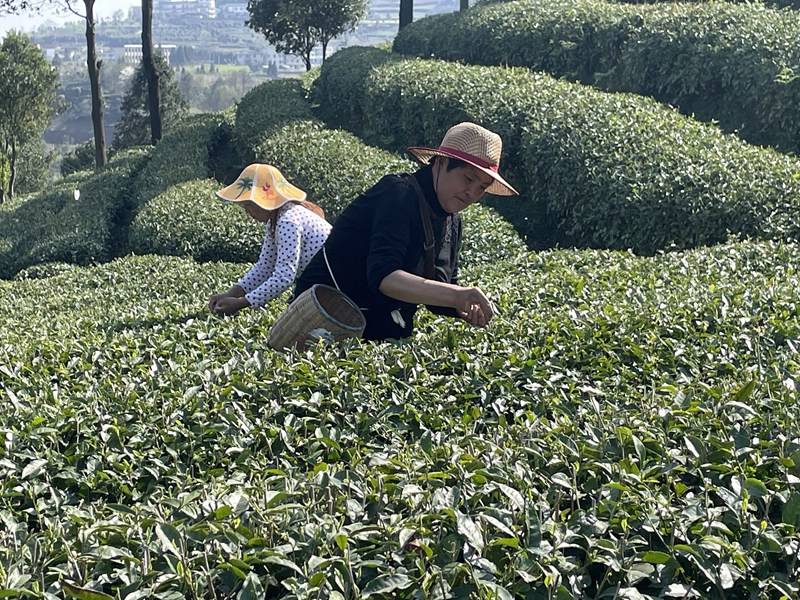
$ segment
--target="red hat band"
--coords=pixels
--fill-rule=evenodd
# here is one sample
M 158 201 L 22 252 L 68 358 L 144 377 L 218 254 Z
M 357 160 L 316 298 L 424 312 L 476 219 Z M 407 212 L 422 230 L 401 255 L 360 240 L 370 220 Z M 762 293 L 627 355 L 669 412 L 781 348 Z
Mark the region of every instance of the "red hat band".
M 439 151 L 452 155 L 455 158 L 469 162 L 486 169 L 496 172 L 499 170 L 499 165 L 495 164 L 491 164 L 481 158 L 465 152 L 452 148 L 444 146 L 440 146 Z

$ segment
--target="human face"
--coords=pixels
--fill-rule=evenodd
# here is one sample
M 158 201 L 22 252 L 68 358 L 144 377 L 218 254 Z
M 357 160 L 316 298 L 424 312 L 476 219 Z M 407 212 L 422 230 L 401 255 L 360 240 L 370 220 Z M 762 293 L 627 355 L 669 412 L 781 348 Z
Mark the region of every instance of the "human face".
M 486 190 L 493 182 L 493 178 L 474 166 L 468 164 L 448 171 L 446 167 L 448 159 L 439 157 L 436 161 L 433 170 L 434 187 L 441 207 L 448 213 L 457 213 L 481 199 Z
M 259 206 L 251 201 L 242 202 L 242 208 L 250 217 L 259 222 L 266 223 L 269 219 L 270 213 L 273 212 Z

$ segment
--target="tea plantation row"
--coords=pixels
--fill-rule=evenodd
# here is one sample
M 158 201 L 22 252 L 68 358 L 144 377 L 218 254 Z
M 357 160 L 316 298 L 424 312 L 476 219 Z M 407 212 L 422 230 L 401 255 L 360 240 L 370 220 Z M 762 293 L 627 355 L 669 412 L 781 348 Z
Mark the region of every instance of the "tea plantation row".
M 776 598 L 797 596 L 800 545 L 800 423 L 795 409 L 800 321 L 796 297 L 800 251 L 795 245 L 745 243 L 648 258 L 603 251 L 551 251 L 470 267 L 465 275 L 496 297 L 500 316 L 484 331 L 423 315 L 418 333 L 408 343 L 356 343 L 285 355 L 266 349 L 266 334 L 281 306 L 220 320 L 205 312 L 205 298 L 240 273 L 241 265 L 165 257 L 132 257 L 94 268 L 68 267 L 60 274 L 0 283 L 0 379 L 5 397 L 0 409 L 4 443 L 0 449 L 0 588 L 7 597 L 234 598 L 387 597 L 399 598 L 474 597 Z
M 703 2 L 627 4 L 597 0 L 518 0 L 475 7 L 463 13 L 442 14 L 422 19 L 403 29 L 395 39 L 394 48 L 399 53 L 486 65 L 523 66 L 612 91 L 631 92 L 655 98 L 701 120 L 718 122 L 726 132 L 735 132 L 751 143 L 768 145 L 796 153 L 800 143 L 800 44 L 800 11 L 781 10 L 758 3 Z
M 505 162 L 528 196 L 496 206 L 517 207 L 520 219 L 542 220 L 526 157 L 559 162 L 526 149 L 537 133 L 553 144 L 578 120 L 568 112 L 533 129 L 536 102 L 510 94 L 537 82 L 546 94 L 577 98 L 581 89 L 518 70 L 508 71 L 387 58 L 385 52 L 356 50 L 331 60 L 315 82 L 276 82 L 253 90 L 232 113 L 197 116 L 154 149 L 120 156 L 98 174 L 76 173 L 59 188 L 59 196 L 33 198 L 0 211 L 0 265 L 17 280 L 0 282 L 0 536 L 0 596 L 49 598 L 463 598 L 791 598 L 800 594 L 800 420 L 795 409 L 800 318 L 796 297 L 800 248 L 789 241 L 750 241 L 642 258 L 630 253 L 594 250 L 529 253 L 511 227 L 485 206 L 467 210 L 464 278 L 493 294 L 500 314 L 485 331 L 422 313 L 414 339 L 397 343 L 352 343 L 280 355 L 266 348 L 267 333 L 285 300 L 231 319 L 217 319 L 204 310 L 207 296 L 236 280 L 261 235 L 234 207 L 216 202 L 212 191 L 251 160 L 273 161 L 335 216 L 356 192 L 384 173 L 411 164 L 330 125 L 347 116 L 304 101 L 310 85 L 316 98 L 333 97 L 367 122 L 358 135 L 391 150 L 412 143 L 437 143 L 443 129 L 462 117 L 498 126 L 507 141 Z M 683 135 L 688 149 L 703 147 L 731 177 L 750 160 L 769 167 L 745 194 L 742 179 L 731 179 L 729 197 L 715 178 L 705 184 L 710 216 L 736 213 L 758 236 L 791 237 L 794 215 L 792 161 L 721 138 L 671 112 L 674 146 Z M 637 155 L 620 128 L 577 144 L 598 156 L 616 140 L 621 170 Z M 607 102 L 629 100 L 585 89 L 584 104 L 598 132 L 609 123 Z M 581 165 L 611 191 L 616 180 L 596 162 L 566 159 L 581 179 Z M 674 171 L 649 167 L 635 174 L 644 186 L 667 186 Z M 65 263 L 105 260 L 133 249 L 176 256 L 128 256 L 90 268 Z M 700 239 L 691 231 L 674 242 L 679 247 L 726 238 L 727 231 Z M 35 256 L 27 227 L 53 250 Z M 619 220 L 622 235 L 639 225 Z M 456 84 L 469 88 L 470 96 L 451 91 Z M 781 182 L 785 193 L 762 191 Z
M 729 237 L 797 238 L 800 206 L 800 161 L 774 151 L 753 147 L 708 125 L 701 124 L 655 102 L 635 95 L 609 94 L 522 69 L 472 66 L 405 58 L 373 48 L 349 48 L 336 53 L 324 65 L 311 90 L 320 115 L 328 125 L 344 126 L 369 142 L 396 150 L 414 144 L 438 144 L 442 132 L 453 122 L 472 119 L 501 133 L 506 155 L 504 165 L 524 197 L 516 202 L 498 201 L 492 205 L 533 240 L 553 229 L 561 244 L 626 249 L 643 253 L 717 243 Z
M 444 130 L 458 120 L 474 120 L 500 131 L 506 143 L 504 169 L 524 194 L 520 201 L 492 203 L 533 246 L 569 245 L 631 249 L 641 253 L 719 243 L 730 236 L 788 240 L 797 236 L 797 199 L 800 192 L 800 161 L 766 150 L 752 147 L 637 96 L 604 93 L 519 69 L 472 67 L 434 61 L 405 60 L 377 49 L 351 49 L 333 55 L 314 82 L 272 82 L 250 92 L 234 111 L 216 115 L 196 115 L 172 130 L 155 149 L 133 151 L 114 157 L 105 171 L 74 173 L 47 192 L 0 207 L 0 277 L 10 277 L 27 266 L 50 261 L 88 264 L 135 252 L 189 254 L 201 259 L 245 260 L 260 237 L 257 229 L 229 207 L 214 205 L 213 188 L 234 178 L 244 163 L 269 159 L 286 169 L 287 176 L 316 196 L 331 218 L 359 191 L 388 171 L 411 168 L 411 163 L 371 148 L 359 155 L 357 138 L 328 128 L 343 125 L 371 143 L 395 151 L 413 144 L 436 144 Z M 358 155 L 362 162 L 349 170 L 339 168 L 339 156 Z M 316 107 L 304 99 L 310 85 Z

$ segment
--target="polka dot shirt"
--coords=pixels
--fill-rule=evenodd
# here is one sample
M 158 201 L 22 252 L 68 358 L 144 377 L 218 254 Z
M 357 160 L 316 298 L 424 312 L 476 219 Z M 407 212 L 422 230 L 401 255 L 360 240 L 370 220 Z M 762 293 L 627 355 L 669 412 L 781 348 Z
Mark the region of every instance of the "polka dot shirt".
M 289 203 L 280 209 L 274 240 L 266 224 L 265 237 L 258 261 L 237 283 L 245 292 L 245 297 L 253 307 L 262 307 L 289 288 L 327 239 L 331 226 L 327 221 L 311 211 L 297 204 Z

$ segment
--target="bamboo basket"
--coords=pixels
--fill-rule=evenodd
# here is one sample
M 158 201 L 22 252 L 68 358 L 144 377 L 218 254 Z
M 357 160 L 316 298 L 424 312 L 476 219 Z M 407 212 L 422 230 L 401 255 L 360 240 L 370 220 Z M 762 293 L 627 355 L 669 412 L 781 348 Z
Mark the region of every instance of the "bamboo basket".
M 298 296 L 274 324 L 270 330 L 267 341 L 268 346 L 276 350 L 282 350 L 288 348 L 302 348 L 306 341 L 314 341 L 322 336 L 331 337 L 335 341 L 362 336 L 366 325 L 366 319 L 361 311 L 350 298 L 335 288 L 321 284 L 315 284 Z

